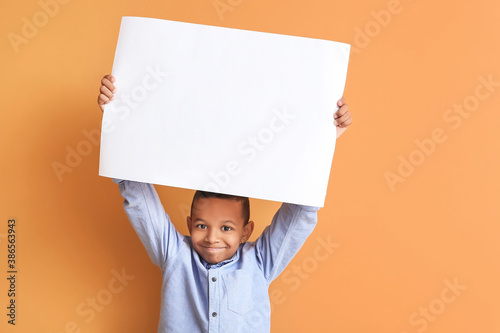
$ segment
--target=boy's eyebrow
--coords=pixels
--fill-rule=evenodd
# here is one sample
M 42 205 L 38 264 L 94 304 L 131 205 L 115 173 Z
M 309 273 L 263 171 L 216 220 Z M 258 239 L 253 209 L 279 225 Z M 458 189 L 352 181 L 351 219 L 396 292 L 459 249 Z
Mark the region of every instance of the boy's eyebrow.
M 196 222 L 201 222 L 206 223 L 208 222 L 201 218 L 197 218 L 193 221 Z M 221 222 L 226 223 L 230 223 L 236 226 L 236 223 L 231 220 L 225 220 Z

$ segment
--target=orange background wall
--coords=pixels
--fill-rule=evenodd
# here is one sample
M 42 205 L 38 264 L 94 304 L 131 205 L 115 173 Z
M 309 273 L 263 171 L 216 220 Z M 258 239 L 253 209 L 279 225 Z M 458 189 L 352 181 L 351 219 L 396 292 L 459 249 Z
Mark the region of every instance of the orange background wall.
M 95 137 L 86 138 L 84 131 L 94 133 L 100 128 L 101 114 L 96 102 L 101 77 L 111 71 L 121 17 L 125 15 L 149 17 L 334 40 L 353 45 L 345 93 L 355 122 L 337 144 L 326 204 L 319 214 L 319 225 L 296 258 L 272 285 L 272 332 L 361 332 L 380 333 L 449 332 L 500 333 L 500 295 L 499 158 L 500 52 L 500 5 L 492 0 L 456 1 L 389 0 L 354 1 L 216 0 L 229 7 L 219 16 L 213 0 L 81 1 L 29 0 L 3 3 L 0 22 L 1 123 L 0 278 L 0 332 L 156 332 L 160 300 L 160 271 L 150 260 L 122 210 L 122 199 L 112 180 L 98 176 L 99 148 Z M 15 328 L 7 324 L 7 220 L 13 217 L 17 219 L 17 316 Z M 181 232 L 186 232 L 184 220 L 193 191 L 163 187 L 157 187 L 166 209 Z M 253 200 L 252 217 L 257 223 L 256 236 L 269 222 L 279 203 Z M 58 177 L 53 168 L 55 162 L 67 165 L 68 148 L 86 152 Z M 41 3 L 58 4 L 47 9 L 52 16 L 44 15 Z M 114 276 L 124 273 L 129 279 L 119 282 Z M 40 27 L 27 28 L 35 20 Z M 15 34 L 19 44 L 10 42 Z

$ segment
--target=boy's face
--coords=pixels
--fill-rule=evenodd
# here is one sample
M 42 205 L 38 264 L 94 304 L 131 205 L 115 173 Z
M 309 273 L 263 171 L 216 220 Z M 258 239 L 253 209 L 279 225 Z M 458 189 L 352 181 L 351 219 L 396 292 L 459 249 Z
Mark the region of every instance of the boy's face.
M 208 263 L 215 264 L 230 258 L 234 255 L 240 244 L 246 242 L 252 233 L 254 225 L 251 220 L 244 227 L 244 222 L 242 214 L 242 202 L 230 199 L 212 198 L 198 198 L 194 203 L 192 212 L 192 216 L 187 216 L 187 224 L 191 237 L 194 248 L 199 255 Z

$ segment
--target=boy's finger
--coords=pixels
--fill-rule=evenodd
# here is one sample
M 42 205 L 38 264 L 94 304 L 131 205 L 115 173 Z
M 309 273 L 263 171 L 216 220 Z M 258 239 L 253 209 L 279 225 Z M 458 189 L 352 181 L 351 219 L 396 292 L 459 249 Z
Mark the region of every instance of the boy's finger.
M 346 128 L 352 124 L 352 118 L 350 118 L 348 119 L 344 122 L 337 125 L 335 125 L 339 128 Z
M 349 111 L 346 112 L 346 113 L 339 118 L 335 119 L 337 120 L 339 124 L 345 122 L 346 120 L 351 118 L 351 115 Z
M 337 106 L 340 107 L 344 105 L 346 103 L 344 97 L 343 97 L 337 101 Z
M 103 103 L 102 105 L 101 99 L 101 95 L 99 95 L 98 98 L 98 104 L 102 112 L 104 112 Z
M 352 118 L 349 118 L 338 126 L 343 127 L 347 127 L 351 125 L 352 123 Z
M 352 118 L 349 118 L 347 119 L 343 122 L 338 125 L 338 127 L 344 128 L 350 126 L 352 123 Z
M 116 79 L 113 75 L 109 74 L 107 75 L 106 75 L 102 78 L 104 79 L 108 79 L 109 81 L 114 83 L 116 80 Z
M 112 92 L 105 86 L 101 86 L 100 90 L 101 94 L 105 95 L 107 97 L 111 100 L 115 97 L 114 96 L 113 92 Z
M 109 103 L 110 99 L 106 96 L 104 94 L 100 94 L 98 98 L 98 104 L 101 106 L 105 104 Z
M 103 78 L 101 82 L 103 87 L 104 86 L 108 88 L 108 89 L 114 93 L 115 91 L 116 93 L 116 88 L 112 82 L 107 78 Z
M 344 104 L 343 106 L 338 109 L 340 110 L 337 110 L 334 114 L 334 119 L 340 118 L 342 116 L 348 111 L 348 105 L 346 105 Z
M 341 127 L 350 125 L 350 123 L 352 123 L 351 115 L 349 111 L 339 118 L 335 119 L 334 124 L 337 126 L 341 126 Z

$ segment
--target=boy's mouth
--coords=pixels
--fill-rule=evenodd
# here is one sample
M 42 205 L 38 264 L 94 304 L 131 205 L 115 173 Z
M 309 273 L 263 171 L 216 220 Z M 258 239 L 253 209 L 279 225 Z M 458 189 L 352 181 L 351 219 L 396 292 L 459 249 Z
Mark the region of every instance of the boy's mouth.
M 207 251 L 218 251 L 223 250 L 227 247 L 213 247 L 205 246 L 201 245 L 201 247 Z

